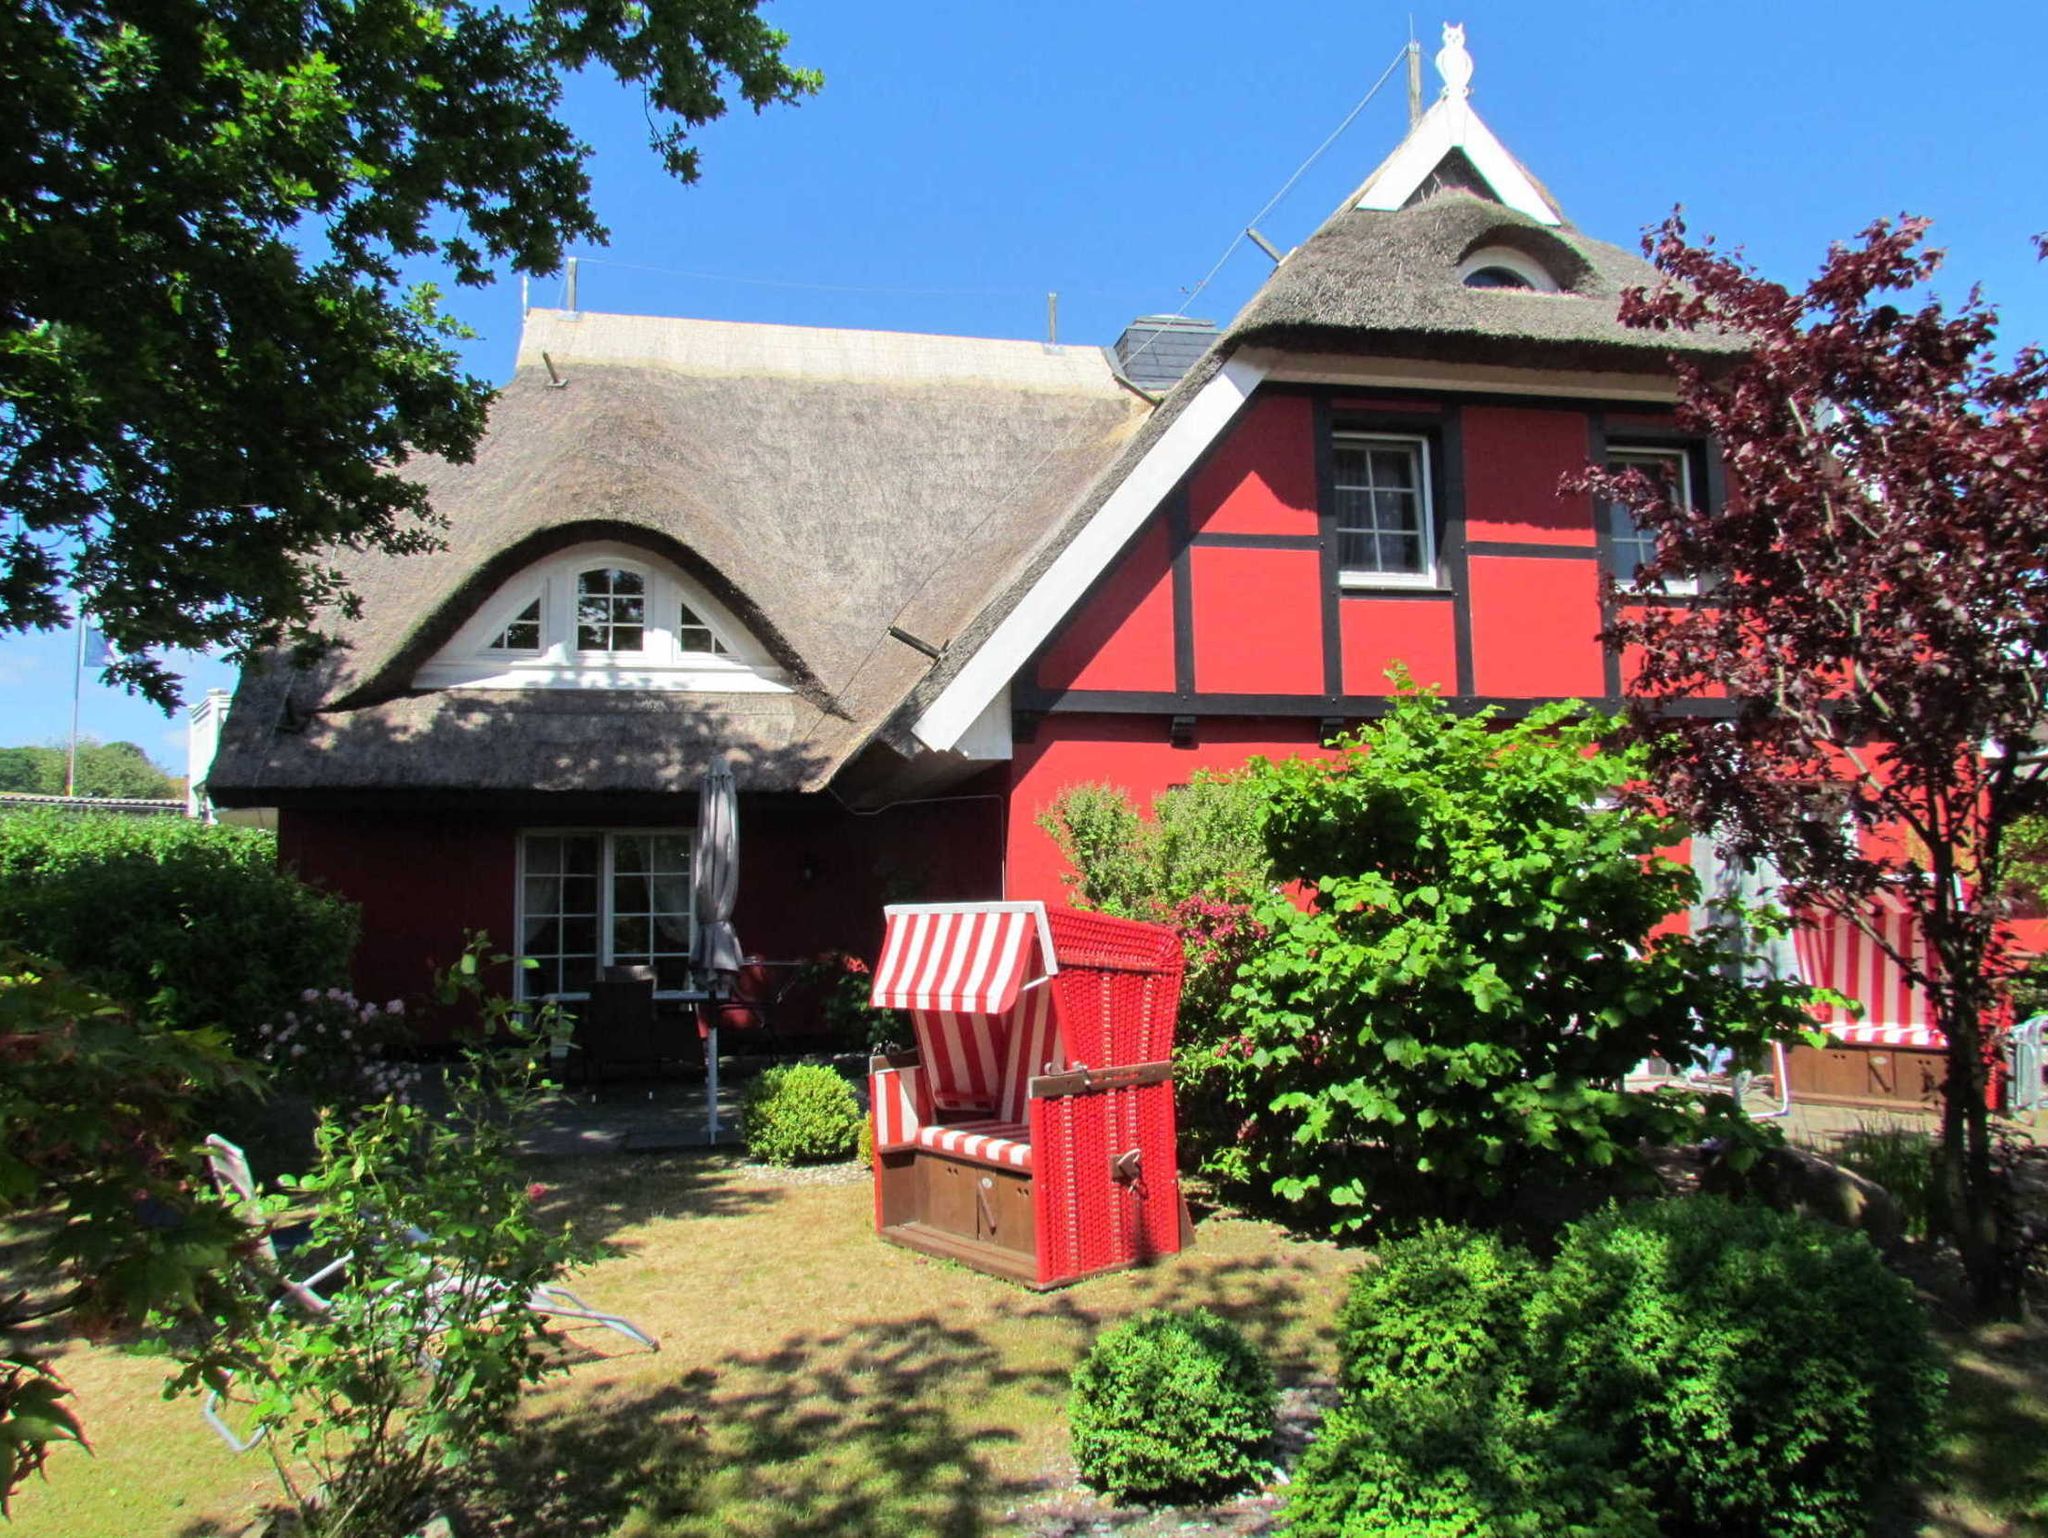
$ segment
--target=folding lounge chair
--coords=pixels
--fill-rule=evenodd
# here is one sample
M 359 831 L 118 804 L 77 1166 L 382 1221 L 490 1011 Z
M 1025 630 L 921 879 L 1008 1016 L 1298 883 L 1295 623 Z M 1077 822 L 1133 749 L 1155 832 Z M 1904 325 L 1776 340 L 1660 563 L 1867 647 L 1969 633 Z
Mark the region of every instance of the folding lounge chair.
M 323 1288 L 344 1273 L 355 1257 L 347 1252 L 300 1279 L 293 1279 L 271 1229 L 262 1216 L 254 1177 L 243 1149 L 217 1134 L 206 1137 L 207 1159 L 215 1184 L 256 1232 L 261 1253 L 281 1284 L 281 1295 L 275 1307 L 291 1303 L 314 1315 L 328 1312 L 333 1306 Z M 538 1315 L 598 1324 L 656 1352 L 659 1342 L 621 1316 L 595 1311 L 567 1289 L 541 1284 L 528 1295 L 525 1306 Z M 200 1413 L 210 1427 L 237 1452 L 248 1451 L 261 1443 L 265 1433 L 260 1429 L 246 1439 L 229 1426 L 221 1414 L 222 1394 L 215 1390 L 203 1399 Z M 424 1284 L 430 1295 L 452 1295 L 463 1286 L 454 1279 L 436 1276 Z M 398 1231 L 414 1243 L 430 1245 L 430 1237 L 415 1226 L 403 1224 Z M 491 1305 L 490 1313 L 511 1305 L 509 1298 Z

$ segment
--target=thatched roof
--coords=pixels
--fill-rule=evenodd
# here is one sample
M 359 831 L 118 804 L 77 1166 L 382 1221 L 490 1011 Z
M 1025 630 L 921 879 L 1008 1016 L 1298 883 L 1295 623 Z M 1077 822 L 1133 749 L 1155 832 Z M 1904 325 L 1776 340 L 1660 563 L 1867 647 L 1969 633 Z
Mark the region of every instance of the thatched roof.
M 1147 415 L 1145 403 L 1117 382 L 1100 348 L 536 311 L 474 464 L 414 466 L 447 524 L 445 551 L 400 559 L 344 554 L 338 560 L 363 605 L 362 618 L 338 623 L 344 645 L 309 671 L 274 660 L 245 674 L 208 782 L 215 801 L 248 803 L 298 788 L 551 787 L 656 791 L 685 784 L 711 751 L 728 753 L 749 789 L 815 789 L 868 738 L 930 664 L 886 632 L 891 624 L 941 644 L 970 622 L 992 584 L 1056 526 Z M 414 673 L 503 582 L 543 554 L 595 537 L 640 543 L 703 581 L 767 646 L 798 686 L 793 695 L 464 689 L 414 693 Z M 567 386 L 551 388 L 544 352 Z
M 1679 335 L 1626 328 L 1617 317 L 1624 289 L 1657 284 L 1659 274 L 1641 257 L 1563 225 L 1551 227 L 1455 183 L 1397 211 L 1339 210 L 1278 268 L 1226 333 L 1226 345 L 1357 352 L 1376 357 L 1501 364 L 1553 369 L 1667 372 L 1673 354 L 1726 355 L 1740 344 L 1719 334 Z M 1459 277 L 1460 263 L 1486 248 L 1506 248 L 1539 262 L 1560 284 L 1560 292 L 1467 287 Z

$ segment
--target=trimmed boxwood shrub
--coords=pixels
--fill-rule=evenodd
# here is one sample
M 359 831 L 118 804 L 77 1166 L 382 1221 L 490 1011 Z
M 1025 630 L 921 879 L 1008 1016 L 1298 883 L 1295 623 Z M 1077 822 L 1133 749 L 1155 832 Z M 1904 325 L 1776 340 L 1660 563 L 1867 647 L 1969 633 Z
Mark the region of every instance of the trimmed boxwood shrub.
M 1274 1423 L 1275 1386 L 1267 1364 L 1234 1326 L 1201 1308 L 1184 1315 L 1157 1308 L 1135 1316 L 1101 1335 L 1073 1374 L 1069 1413 L 1075 1455 L 1083 1481 L 1119 1501 L 1157 1501 L 1220 1496 L 1255 1482 L 1265 1472 Z
M 742 1125 L 749 1155 L 770 1164 L 792 1165 L 843 1160 L 855 1155 L 864 1118 L 850 1084 L 832 1068 L 821 1065 L 779 1065 L 764 1071 L 749 1089 L 742 1106 Z
M 1619 1467 L 1649 1492 L 1668 1535 L 1863 1534 L 1882 1505 L 1922 1470 L 1932 1447 L 1945 1380 L 1911 1286 L 1889 1270 L 1864 1237 L 1752 1204 L 1697 1199 L 1643 1204 L 1607 1212 L 1569 1228 L 1530 1317 L 1531 1353 L 1554 1383 L 1559 1414 L 1613 1431 Z
M 0 811 L 0 936 L 66 967 L 85 980 L 171 1029 L 222 1026 L 244 1054 L 255 1052 L 258 1026 L 275 1020 L 308 988 L 344 987 L 359 920 L 355 906 L 311 888 L 277 865 L 276 838 L 265 830 L 207 825 L 182 818 Z
M 1552 1533 L 1675 1538 L 1844 1538 L 1862 1534 L 1921 1468 L 1933 1442 L 1942 1378 L 1917 1301 L 1862 1237 L 1756 1206 L 1701 1198 L 1620 1207 L 1568 1228 L 1549 1266 L 1489 1236 L 1438 1228 L 1385 1248 L 1379 1266 L 1360 1275 L 1340 1319 L 1343 1399 L 1298 1467 L 1288 1509 L 1297 1538 L 1359 1538 L 1379 1534 L 1506 1538 Z
M 1328 1417 L 1297 1470 L 1290 1501 L 1291 1531 L 1303 1538 L 1361 1538 L 1385 1534 L 1454 1538 L 1547 1538 L 1550 1534 L 1629 1538 L 1654 1530 L 1638 1490 L 1608 1477 L 1605 1440 L 1560 1421 L 1540 1404 L 1525 1346 L 1525 1318 L 1543 1278 L 1532 1256 L 1495 1236 L 1434 1224 L 1381 1250 L 1377 1264 L 1358 1275 L 1339 1318 L 1340 1379 L 1345 1403 Z

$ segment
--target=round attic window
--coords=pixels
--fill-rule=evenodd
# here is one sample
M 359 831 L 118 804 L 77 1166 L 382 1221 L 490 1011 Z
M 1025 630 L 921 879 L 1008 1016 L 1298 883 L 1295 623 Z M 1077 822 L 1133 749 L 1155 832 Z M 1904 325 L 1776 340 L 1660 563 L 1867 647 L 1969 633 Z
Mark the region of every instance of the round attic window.
M 1473 288 L 1515 290 L 1556 293 L 1561 286 L 1538 262 L 1523 252 L 1499 246 L 1490 246 L 1472 253 L 1459 266 L 1458 277 L 1465 286 Z

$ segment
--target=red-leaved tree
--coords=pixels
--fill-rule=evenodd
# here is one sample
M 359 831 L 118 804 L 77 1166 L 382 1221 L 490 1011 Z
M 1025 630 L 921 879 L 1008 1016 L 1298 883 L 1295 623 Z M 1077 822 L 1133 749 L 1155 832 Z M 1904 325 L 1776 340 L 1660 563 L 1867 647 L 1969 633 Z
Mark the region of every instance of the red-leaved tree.
M 1742 855 L 1768 857 L 1786 879 L 1790 904 L 1839 914 L 1862 926 L 1926 991 L 1947 1046 L 1941 1177 L 1954 1234 L 1980 1307 L 2010 1307 L 2018 1289 L 2002 1240 L 1985 1090 L 2003 957 L 1997 909 L 2013 823 L 2040 803 L 2036 766 L 2048 633 L 2048 359 L 2033 346 L 1995 355 L 1995 314 L 1975 292 L 1953 312 L 1924 295 L 1941 255 L 1925 246 L 1925 219 L 1873 223 L 1853 245 L 1837 245 L 1806 288 L 1790 292 L 1708 242 L 1694 245 L 1676 214 L 1645 245 L 1667 282 L 1624 297 L 1622 320 L 1649 330 L 1723 329 L 1748 339 L 1747 352 L 1712 371 L 1681 367 L 1680 424 L 1717 439 L 1726 467 L 1726 497 L 1714 505 L 1681 506 L 1674 488 L 1635 471 L 1589 470 L 1568 484 L 1628 507 L 1658 548 L 1637 579 L 1640 594 L 1692 578 L 1703 595 L 1690 603 L 1657 603 L 1618 589 L 1605 638 L 1635 658 L 1630 724 L 1651 745 L 1655 793 Z M 1903 902 L 1917 919 L 1931 957 L 1895 945 L 1870 922 L 1880 900 Z M 1725 711 L 1687 705 L 1726 697 Z

